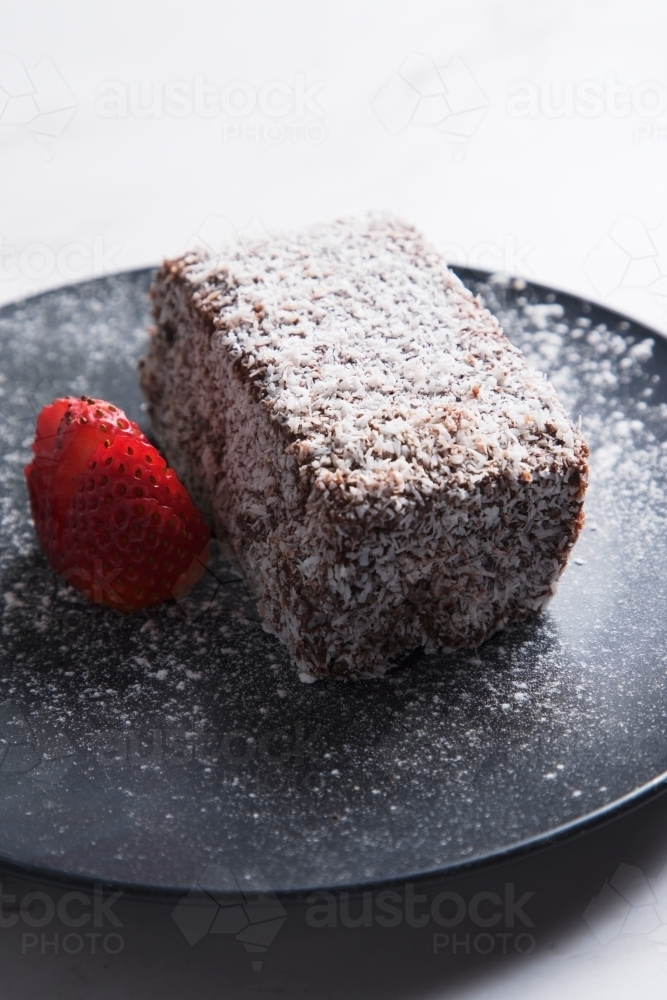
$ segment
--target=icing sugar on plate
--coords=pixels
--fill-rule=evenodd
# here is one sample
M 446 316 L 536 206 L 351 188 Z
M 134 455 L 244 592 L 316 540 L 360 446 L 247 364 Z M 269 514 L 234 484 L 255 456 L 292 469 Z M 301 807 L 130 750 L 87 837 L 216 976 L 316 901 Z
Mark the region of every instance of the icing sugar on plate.
M 636 323 L 570 296 L 469 271 L 459 271 L 534 366 L 547 373 L 575 422 L 579 417 L 591 448 L 591 479 L 586 504 L 588 523 L 546 614 L 473 650 L 402 661 L 382 682 L 300 684 L 281 644 L 263 632 L 252 599 L 219 553 L 198 589 L 184 601 L 128 617 L 87 603 L 48 573 L 31 527 L 22 472 L 40 405 L 65 392 L 96 394 L 119 403 L 133 419 L 144 419 L 134 366 L 144 347 L 150 272 L 142 270 L 52 292 L 0 310 L 0 502 L 3 642 L 0 652 L 0 855 L 19 863 L 140 886 L 186 887 L 213 862 L 248 874 L 248 886 L 293 889 L 371 882 L 455 867 L 583 822 L 657 778 L 667 766 L 667 653 L 667 341 Z

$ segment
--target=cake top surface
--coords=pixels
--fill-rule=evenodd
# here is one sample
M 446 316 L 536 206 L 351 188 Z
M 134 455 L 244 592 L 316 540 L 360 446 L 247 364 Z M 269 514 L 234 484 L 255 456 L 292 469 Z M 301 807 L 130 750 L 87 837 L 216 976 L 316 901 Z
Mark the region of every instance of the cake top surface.
M 392 492 L 412 492 L 411 486 L 424 496 L 448 482 L 470 482 L 498 470 L 528 481 L 559 461 L 574 462 L 582 443 L 545 376 L 529 368 L 521 353 L 508 342 L 493 316 L 479 304 L 416 230 L 389 216 L 374 216 L 356 220 L 345 220 L 263 240 L 216 257 L 197 250 L 165 265 L 191 285 L 195 305 L 211 318 L 216 329 L 213 344 L 234 357 L 275 420 L 289 430 L 299 459 L 308 462 L 323 484 L 335 480 L 370 488 L 390 485 Z

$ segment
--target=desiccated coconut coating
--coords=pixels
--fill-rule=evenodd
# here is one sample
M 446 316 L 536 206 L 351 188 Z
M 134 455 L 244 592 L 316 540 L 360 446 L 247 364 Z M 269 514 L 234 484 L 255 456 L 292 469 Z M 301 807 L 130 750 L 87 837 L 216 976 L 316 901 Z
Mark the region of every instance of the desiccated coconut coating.
M 545 607 L 582 525 L 588 449 L 543 375 L 530 369 L 491 316 L 470 294 L 416 230 L 383 216 L 337 222 L 231 249 L 224 259 L 193 251 L 162 265 L 152 289 L 156 325 L 139 371 L 155 433 L 167 457 L 240 562 L 256 590 L 265 626 L 284 641 L 304 677 L 360 677 L 383 673 L 390 655 L 425 643 L 450 648 L 481 643 L 492 631 Z

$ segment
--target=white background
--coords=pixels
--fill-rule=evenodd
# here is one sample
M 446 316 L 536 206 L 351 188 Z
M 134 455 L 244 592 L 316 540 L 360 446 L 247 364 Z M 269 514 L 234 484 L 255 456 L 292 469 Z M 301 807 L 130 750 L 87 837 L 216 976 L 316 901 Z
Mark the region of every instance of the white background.
M 300 224 L 373 208 L 396 210 L 462 261 L 509 270 L 607 303 L 667 332 L 667 115 L 667 107 L 653 106 L 667 86 L 667 3 L 663 0 L 515 0 L 298 2 L 83 2 L 37 3 L 4 4 L 0 48 L 12 57 L 0 66 L 0 240 L 0 302 L 80 277 L 154 263 L 199 239 Z M 667 988 L 664 958 L 646 936 L 602 948 L 581 922 L 582 944 L 520 964 L 465 995 L 514 998 L 662 996 Z M 424 66 L 448 67 L 457 56 L 482 93 L 484 114 L 464 142 L 451 142 L 435 123 L 406 125 L 397 93 L 410 94 L 395 76 L 412 53 L 422 57 L 424 87 L 435 79 Z M 165 95 L 168 84 L 194 85 L 196 75 L 216 90 L 203 111 L 176 118 L 167 105 L 144 117 L 132 110 L 129 99 L 140 84 Z M 301 80 L 310 98 L 281 118 L 260 110 L 236 117 L 213 107 L 226 86 L 241 81 L 257 96 L 264 84 L 277 83 L 271 99 L 290 101 Z M 600 90 L 610 82 L 620 88 L 612 102 L 605 90 L 598 111 L 582 114 L 576 88 L 591 83 Z M 127 112 L 109 117 L 100 101 L 111 84 L 128 98 Z M 540 94 L 529 116 L 519 117 L 510 102 L 515 88 Z M 560 117 L 551 116 L 570 85 L 576 98 Z M 36 68 L 45 55 L 53 62 L 45 83 Z
M 657 81 L 667 102 L 667 5 L 659 0 L 601 0 L 422 2 L 339 0 L 334 4 L 307 2 L 83 2 L 23 3 L 3 6 L 0 47 L 29 71 L 48 55 L 71 95 L 69 102 L 50 78 L 36 98 L 45 107 L 73 104 L 72 119 L 52 142 L 37 142 L 26 118 L 38 114 L 15 100 L 0 113 L 2 184 L 0 190 L 0 302 L 90 274 L 145 265 L 180 251 L 199 233 L 291 226 L 372 208 L 392 208 L 461 260 L 509 270 L 603 301 L 667 332 L 667 226 L 659 227 L 667 213 L 667 107 L 654 106 L 661 94 L 649 86 Z M 401 126 L 401 109 L 389 93 L 384 125 L 373 103 L 413 52 L 444 68 L 458 56 L 481 91 L 486 111 L 467 141 L 452 144 L 434 124 Z M 257 96 L 263 85 L 277 82 L 287 93 L 272 92 L 272 103 L 289 102 L 298 78 L 315 91 L 310 104 L 277 118 L 257 110 L 249 116 L 231 117 L 215 107 L 225 86 L 242 80 Z M 129 105 L 132 89 L 194 83 L 197 74 L 216 91 L 203 110 L 177 119 L 169 102 L 149 117 L 138 117 Z M 608 84 L 622 88 L 612 100 L 604 92 L 600 109 L 576 99 L 560 118 L 548 116 L 562 105 L 561 87 Z M 544 88 L 528 117 L 518 117 L 510 104 L 513 86 Z M 127 113 L 104 118 L 100 100 L 111 81 L 128 95 Z

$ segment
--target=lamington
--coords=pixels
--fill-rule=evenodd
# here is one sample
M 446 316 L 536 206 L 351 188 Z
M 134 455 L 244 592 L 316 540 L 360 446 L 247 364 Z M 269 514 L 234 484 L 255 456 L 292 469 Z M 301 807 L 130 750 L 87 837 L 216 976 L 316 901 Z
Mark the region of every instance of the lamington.
M 245 574 L 254 591 L 265 628 L 283 640 L 303 679 L 377 677 L 403 649 L 476 647 L 494 631 L 542 610 L 552 595 L 582 526 L 588 450 L 582 435 L 566 415 L 547 377 L 531 368 L 491 315 L 446 266 L 442 256 L 414 228 L 392 217 L 373 215 L 271 236 L 217 255 L 198 249 L 162 263 L 151 288 L 154 322 L 139 373 L 155 435 L 167 458 Z

